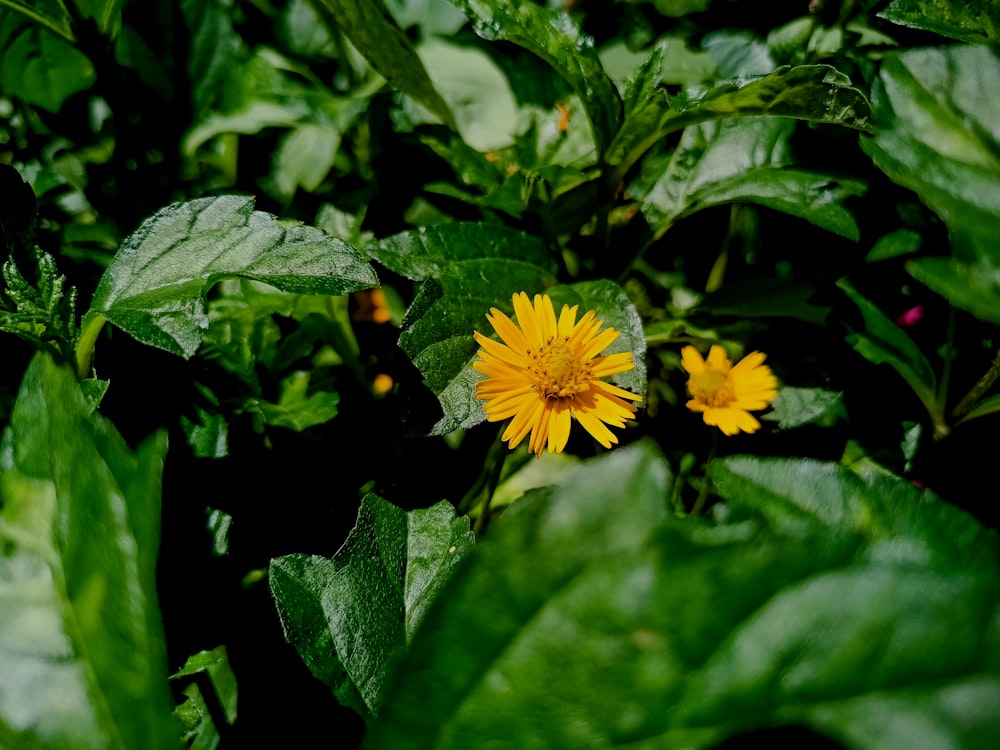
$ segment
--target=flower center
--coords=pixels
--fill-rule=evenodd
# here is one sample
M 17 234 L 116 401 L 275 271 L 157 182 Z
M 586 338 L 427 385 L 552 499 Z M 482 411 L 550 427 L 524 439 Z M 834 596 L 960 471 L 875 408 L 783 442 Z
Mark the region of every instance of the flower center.
M 689 381 L 688 388 L 693 398 L 713 408 L 726 408 L 736 400 L 734 390 L 726 372 L 709 368 L 706 368 L 703 372 L 697 375 L 692 375 Z
M 529 377 L 534 388 L 547 398 L 558 398 L 571 396 L 589 389 L 591 377 L 591 362 L 582 360 L 578 352 L 568 345 L 565 340 L 559 341 L 550 338 L 544 345 L 530 352 Z

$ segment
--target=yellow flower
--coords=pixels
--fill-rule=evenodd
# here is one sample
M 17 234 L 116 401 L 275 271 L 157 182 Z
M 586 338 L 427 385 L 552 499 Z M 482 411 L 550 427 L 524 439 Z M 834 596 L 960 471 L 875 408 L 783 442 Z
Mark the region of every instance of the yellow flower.
M 777 380 L 768 366 L 764 365 L 765 355 L 759 352 L 752 352 L 735 365 L 730 362 L 721 346 L 713 344 L 706 361 L 694 346 L 685 346 L 681 352 L 683 366 L 690 376 L 687 387 L 692 398 L 686 404 L 691 411 L 703 412 L 705 424 L 716 426 L 726 435 L 734 435 L 741 431 L 752 433 L 760 427 L 760 423 L 748 412 L 766 408 L 777 394 Z
M 533 305 L 525 292 L 512 295 L 517 324 L 496 307 L 486 316 L 503 343 L 496 342 L 477 332 L 474 337 L 481 347 L 473 367 L 486 377 L 476 384 L 476 397 L 483 401 L 489 422 L 512 418 L 502 436 L 512 450 L 530 433 L 528 449 L 539 457 L 546 445 L 550 453 L 563 451 L 568 440 L 572 417 L 606 448 L 619 441 L 606 425 L 621 428 L 637 409 L 628 400 L 642 402 L 641 397 L 600 379 L 633 369 L 635 365 L 630 351 L 599 356 L 620 334 L 612 328 L 601 329 L 604 324 L 592 310 L 576 321 L 578 306 L 564 305 L 557 321 L 551 298 L 546 295 L 535 295 Z

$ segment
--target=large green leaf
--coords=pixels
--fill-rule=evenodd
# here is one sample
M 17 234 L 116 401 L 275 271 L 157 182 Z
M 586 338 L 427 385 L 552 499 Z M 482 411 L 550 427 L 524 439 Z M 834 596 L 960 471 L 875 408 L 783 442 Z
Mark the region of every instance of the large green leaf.
M 893 0 L 878 16 L 901 25 L 934 32 L 962 41 L 971 42 L 1000 39 L 1000 6 L 993 0 Z
M 171 719 L 172 701 L 167 686 L 166 657 L 155 582 L 160 516 L 160 483 L 166 439 L 156 434 L 132 452 L 109 423 L 92 413 L 72 372 L 38 353 L 26 373 L 0 453 L 0 683 L 0 746 L 15 748 L 177 748 L 177 730 Z
M 555 282 L 555 265 L 545 246 L 532 236 L 496 225 L 473 223 L 451 223 L 404 232 L 375 243 L 367 249 L 374 258 L 394 272 L 415 280 L 427 280 L 407 314 L 399 344 L 422 373 L 426 384 L 439 399 L 444 417 L 435 417 L 431 433 L 441 434 L 485 420 L 485 414 L 474 395 L 474 383 L 479 377 L 469 365 L 478 349 L 472 331 L 489 329 L 485 316 L 493 306 L 511 313 L 511 296 L 522 291 L 532 294 L 544 291 Z
M 995 97 L 981 95 L 1000 86 L 1000 54 L 985 45 L 912 50 L 887 60 L 873 88 L 874 115 L 877 128 L 875 136 L 860 142 L 877 166 L 896 182 L 915 191 L 926 204 L 942 217 L 950 232 L 954 256 L 950 259 L 928 257 L 907 264 L 915 277 L 949 299 L 951 303 L 993 323 L 1000 320 L 1000 255 L 996 243 L 996 228 L 1000 222 L 1000 182 L 995 178 L 1000 170 L 1000 106 Z
M 205 295 L 212 285 L 226 277 L 241 277 L 268 283 L 283 291 L 310 294 L 339 294 L 374 287 L 378 282 L 373 270 L 351 246 L 312 227 L 275 219 L 272 215 L 253 211 L 253 198 L 235 195 L 201 199 L 166 207 L 144 222 L 124 243 L 99 283 L 84 328 L 99 315 L 146 343 L 189 358 L 198 349 L 208 322 Z
M 68 97 L 90 87 L 96 79 L 94 67 L 90 60 L 71 43 L 73 37 L 64 15 L 48 15 L 45 11 L 56 3 L 41 4 L 37 7 L 26 3 L 14 3 L 31 11 L 46 21 L 48 25 L 42 25 L 28 16 L 0 6 L 0 90 L 52 112 L 57 112 Z
M 686 129 L 667 166 L 643 200 L 642 209 L 648 221 L 660 233 L 681 217 L 711 206 L 738 201 L 751 202 L 800 217 L 820 227 L 855 240 L 859 239 L 859 229 L 853 217 L 843 206 L 843 198 L 863 191 L 863 183 L 839 180 L 832 176 L 790 167 L 793 162 L 788 141 L 794 129 L 794 121 L 786 118 L 749 118 L 696 124 Z
M 438 116 L 447 125 L 457 131 L 455 119 L 448 105 L 437 90 L 408 38 L 393 20 L 382 0 L 312 0 L 312 4 L 320 11 L 319 15 L 343 31 L 357 49 L 368 61 L 391 85 L 412 97 Z
M 623 178 L 630 168 L 655 142 L 669 134 L 696 123 L 712 120 L 757 115 L 783 116 L 865 130 L 869 129 L 870 106 L 862 92 L 852 86 L 847 76 L 828 65 L 804 65 L 795 67 L 782 67 L 766 77 L 742 77 L 717 83 L 706 91 L 698 93 L 687 93 L 672 97 L 661 90 L 643 107 L 637 109 L 627 120 L 608 149 L 605 160 L 612 168 L 609 181 L 616 183 Z
M 861 138 L 861 147 L 892 180 L 911 189 L 945 221 L 953 235 L 961 237 L 982 236 L 996 262 L 1000 262 L 993 240 L 1000 215 L 1000 183 L 995 179 L 1000 167 L 1000 101 L 982 93 L 1000 88 L 1000 54 L 986 45 L 957 46 L 911 50 L 886 59 L 873 86 L 873 117 L 876 127 L 874 136 Z
M 473 22 L 473 29 L 484 39 L 510 41 L 536 54 L 554 68 L 584 102 L 599 154 L 603 152 L 620 126 L 622 119 L 622 103 L 614 84 L 605 72 L 593 47 L 593 41 L 581 33 L 566 12 L 545 8 L 526 0 L 450 0 L 454 5 L 464 11 Z
M 762 728 L 805 727 L 858 750 L 907 746 L 989 748 L 1000 724 L 995 702 L 1000 696 L 1000 550 L 995 536 L 955 509 L 894 476 L 858 477 L 833 464 L 743 459 L 722 462 L 716 476 L 731 505 L 732 524 L 712 525 L 695 518 L 680 520 L 667 516 L 668 474 L 666 464 L 648 444 L 618 450 L 568 470 L 559 486 L 530 494 L 514 504 L 466 559 L 429 613 L 404 662 L 381 714 L 366 738 L 365 748 L 550 748 L 554 747 L 713 748 L 727 738 Z M 789 522 L 783 513 L 760 514 L 771 505 L 809 504 L 809 490 L 826 492 Z M 850 513 L 819 507 L 849 495 L 855 503 Z
M 377 714 L 384 705 L 385 692 L 398 660 L 423 621 L 427 609 L 474 542 L 467 518 L 456 516 L 453 507 L 444 501 L 426 509 L 405 512 L 371 493 L 363 499 L 357 522 L 345 543 L 332 559 L 298 554 L 272 559 L 269 571 L 270 584 L 286 636 L 315 676 L 330 686 L 339 700 L 369 718 Z

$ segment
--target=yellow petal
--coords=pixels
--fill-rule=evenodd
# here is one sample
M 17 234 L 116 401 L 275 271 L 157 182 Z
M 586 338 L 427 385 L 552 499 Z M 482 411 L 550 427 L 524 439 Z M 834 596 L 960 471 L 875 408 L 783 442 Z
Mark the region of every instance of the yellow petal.
M 604 381 L 593 381 L 592 386 L 623 399 L 627 399 L 639 402 L 643 401 L 643 398 L 631 392 Z
M 619 332 L 612 328 L 607 328 L 592 339 L 586 343 L 583 358 L 586 359 L 592 359 L 602 352 L 619 337 Z
M 557 327 L 557 334 L 559 338 L 566 338 L 572 336 L 576 323 L 576 315 L 578 310 L 578 306 L 569 307 L 568 305 L 564 305 L 560 314 Z
M 512 299 L 517 322 L 524 334 L 528 346 L 534 348 L 540 347 L 543 343 L 541 328 L 534 310 L 526 293 L 522 292 L 514 295 Z
M 687 372 L 691 375 L 699 375 L 705 370 L 706 364 L 700 353 L 695 347 L 690 345 L 684 347 L 681 351 L 682 365 Z
M 591 370 L 594 376 L 600 378 L 606 377 L 628 371 L 634 369 L 635 365 L 631 352 L 621 352 L 594 359 Z
M 477 342 L 482 348 L 495 357 L 512 365 L 523 368 L 526 364 L 526 359 L 524 355 L 516 352 L 508 346 L 494 341 L 483 336 L 476 331 L 474 334 Z
M 714 369 L 724 372 L 728 372 L 732 365 L 726 355 L 724 348 L 719 345 L 713 345 L 710 349 L 708 357 L 706 361 L 708 366 Z
M 603 447 L 608 448 L 613 444 L 618 442 L 617 438 L 605 425 L 602 421 L 584 409 L 579 410 L 573 409 L 573 416 Z
M 502 340 L 511 348 L 521 354 L 526 354 L 529 348 L 527 340 L 521 329 L 518 328 L 511 319 L 500 310 L 495 308 L 491 309 L 492 317 L 487 314 L 487 318 Z
M 571 413 L 569 408 L 561 407 L 556 406 L 552 411 L 549 427 L 548 452 L 554 452 L 558 453 L 563 451 L 568 441 L 571 427 Z

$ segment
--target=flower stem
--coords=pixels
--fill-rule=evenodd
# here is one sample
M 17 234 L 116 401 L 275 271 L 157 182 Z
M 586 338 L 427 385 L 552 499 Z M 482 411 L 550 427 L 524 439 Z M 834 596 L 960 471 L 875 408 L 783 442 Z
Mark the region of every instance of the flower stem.
M 701 485 L 698 496 L 691 510 L 690 515 L 695 516 L 700 515 L 706 503 L 708 496 L 708 490 L 711 482 L 708 475 L 709 469 L 716 456 L 718 444 L 718 430 L 712 430 L 712 435 L 709 449 L 709 453 L 705 463 L 705 469 Z
M 484 529 L 490 514 L 490 505 L 496 490 L 505 461 L 510 452 L 502 440 L 503 429 L 501 429 L 489 451 L 487 465 L 490 470 L 482 475 L 486 478 L 485 490 L 483 500 L 478 506 L 478 513 L 472 530 L 478 537 Z
M 484 468 L 458 505 L 458 513 L 470 514 L 476 510 L 481 511 L 474 530 L 478 531 L 483 522 L 482 518 L 488 513 L 490 503 L 495 492 L 504 463 L 509 452 L 501 438 L 506 426 L 505 422 L 500 428 L 484 459 Z

